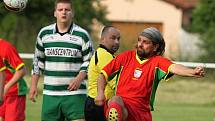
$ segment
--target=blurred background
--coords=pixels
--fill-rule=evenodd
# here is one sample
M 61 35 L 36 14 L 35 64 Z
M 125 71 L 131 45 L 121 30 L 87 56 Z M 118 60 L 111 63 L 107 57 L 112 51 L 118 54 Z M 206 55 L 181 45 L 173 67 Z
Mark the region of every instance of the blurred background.
M 137 36 L 144 28 L 152 26 L 158 28 L 162 33 L 166 42 L 166 47 L 165 56 L 174 61 L 196 62 L 203 63 L 215 63 L 215 57 L 215 0 L 72 0 L 75 11 L 75 15 L 74 22 L 86 29 L 87 29 L 93 39 L 94 44 L 94 48 L 97 48 L 100 32 L 104 25 L 112 25 L 117 27 L 121 32 L 122 37 L 119 53 L 129 49 L 133 49 L 137 40 Z M 153 115 L 154 121 L 215 121 L 215 73 L 213 68 L 207 67 L 206 71 L 207 73 L 205 78 L 200 79 L 173 77 L 169 82 L 161 82 L 157 92 L 155 108 Z M 5 9 L 3 3 L 0 4 L 0 37 L 9 41 L 15 46 L 20 53 L 33 53 L 37 35 L 40 29 L 45 26 L 55 22 L 55 19 L 53 15 L 54 7 L 54 0 L 29 0 L 27 6 L 23 12 L 12 12 Z M 39 86 L 40 92 L 36 103 L 33 103 L 27 100 L 27 121 L 40 121 L 40 116 L 42 95 L 42 84 L 43 80 L 41 79 Z M 30 73 L 32 60 L 23 58 L 27 66 L 29 74 L 26 79 L 30 86 Z

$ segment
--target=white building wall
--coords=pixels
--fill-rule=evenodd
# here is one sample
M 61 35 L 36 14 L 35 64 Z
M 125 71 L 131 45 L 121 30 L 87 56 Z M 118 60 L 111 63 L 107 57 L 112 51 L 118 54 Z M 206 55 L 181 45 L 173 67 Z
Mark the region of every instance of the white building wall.
M 204 50 L 199 47 L 200 46 L 202 41 L 201 42 L 200 38 L 198 34 L 189 33 L 182 29 L 180 29 L 179 34 L 179 47 L 181 59 L 185 60 L 186 61 L 191 61 L 197 59 L 198 56 L 199 58 L 199 56 L 204 54 L 205 52 Z
M 163 33 L 166 43 L 166 50 L 165 55 L 171 58 L 173 58 L 178 57 L 179 51 L 179 42 L 178 44 L 179 31 L 181 27 L 182 13 L 182 11 L 174 6 L 161 0 L 102 0 L 102 3 L 106 6 L 107 6 L 108 13 L 107 17 L 109 20 L 116 21 L 122 21 L 126 22 L 126 21 L 130 22 L 134 21 L 135 22 L 158 22 L 163 24 Z

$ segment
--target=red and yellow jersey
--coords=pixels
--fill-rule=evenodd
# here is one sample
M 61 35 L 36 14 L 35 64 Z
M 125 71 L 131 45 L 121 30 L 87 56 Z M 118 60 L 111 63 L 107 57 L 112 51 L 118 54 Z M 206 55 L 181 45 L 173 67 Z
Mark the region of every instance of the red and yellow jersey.
M 24 67 L 24 64 L 22 60 L 18 54 L 14 46 L 13 46 L 8 42 L 2 39 L 0 39 L 0 58 L 2 58 L 3 62 L 6 67 L 5 74 L 6 72 L 6 77 L 5 84 L 7 84 L 13 76 L 14 73 L 21 68 Z M 17 95 L 25 95 L 27 92 L 27 87 L 26 83 L 24 79 L 19 79 L 18 83 L 13 85 L 8 91 L 8 94 L 7 92 L 6 96 Z
M 106 79 L 113 73 L 119 72 L 119 74 L 116 87 L 116 95 L 120 96 L 127 100 L 135 106 L 138 107 L 142 108 L 144 110 L 149 111 L 151 105 L 151 110 L 153 110 L 153 106 L 155 97 L 156 90 L 160 81 L 163 79 L 166 80 L 172 76 L 173 74 L 169 73 L 169 69 L 173 63 L 167 59 L 161 56 L 155 56 L 150 58 L 146 60 L 141 61 L 138 56 L 137 57 L 136 51 L 127 51 L 119 55 L 103 68 L 102 73 L 105 75 Z

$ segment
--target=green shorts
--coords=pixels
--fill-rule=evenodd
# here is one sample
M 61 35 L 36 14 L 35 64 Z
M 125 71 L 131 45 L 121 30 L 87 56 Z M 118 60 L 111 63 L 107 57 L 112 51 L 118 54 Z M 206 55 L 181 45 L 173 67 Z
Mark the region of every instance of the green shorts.
M 78 95 L 58 96 L 43 95 L 42 113 L 42 121 L 69 121 L 79 119 L 84 119 L 84 106 L 86 98 L 86 95 L 84 94 L 80 94 Z

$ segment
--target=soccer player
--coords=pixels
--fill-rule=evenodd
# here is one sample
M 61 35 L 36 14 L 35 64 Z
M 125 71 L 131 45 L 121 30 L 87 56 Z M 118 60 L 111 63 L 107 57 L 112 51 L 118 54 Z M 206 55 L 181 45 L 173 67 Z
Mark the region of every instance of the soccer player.
M 104 107 L 95 105 L 94 100 L 97 95 L 97 79 L 103 67 L 107 64 L 114 58 L 114 54 L 119 48 L 120 33 L 119 30 L 112 26 L 105 26 L 102 30 L 101 35 L 101 39 L 99 47 L 94 54 L 90 61 L 88 72 L 88 91 L 87 95 L 88 95 L 87 99 L 85 103 L 85 117 L 86 121 L 106 121 L 106 119 L 104 113 Z M 107 99 L 111 98 L 114 94 L 114 86 L 116 81 L 114 79 L 110 81 L 109 82 L 106 86 L 106 92 L 105 90 L 106 99 Z
M 175 64 L 161 55 L 164 53 L 165 47 L 165 42 L 160 32 L 155 28 L 146 28 L 139 34 L 137 44 L 136 50 L 128 51 L 122 53 L 115 58 L 107 65 L 103 69 L 98 79 L 98 95 L 95 100 L 96 105 L 103 105 L 105 99 L 104 92 L 106 81 L 110 75 L 114 72 L 120 72 L 119 79 L 117 80 L 116 91 L 116 95 L 110 99 L 108 103 L 108 107 L 106 115 L 108 121 L 120 121 L 124 120 L 129 121 L 152 121 L 152 118 L 150 110 L 153 110 L 153 105 L 154 103 L 156 90 L 160 81 L 162 80 L 167 80 L 174 74 L 183 76 L 198 77 L 204 77 L 204 71 L 203 67 L 197 67 L 193 69 L 184 66 L 179 64 Z
M 8 42 L 6 40 L 0 39 L 0 57 L 3 61 L 4 65 L 6 66 L 5 75 L 6 75 L 4 83 L 5 83 L 4 88 L 4 99 L 3 103 L 0 107 L 0 121 L 24 121 L 25 119 L 25 112 L 26 100 L 26 96 L 28 89 L 27 90 L 27 85 L 23 77 L 26 73 L 26 69 L 24 64 L 17 51 L 14 46 L 13 46 Z
M 52 24 L 41 29 L 38 35 L 36 44 L 35 55 L 33 65 L 33 73 L 32 80 L 29 97 L 32 101 L 36 100 L 34 98 L 37 93 L 37 85 L 40 74 L 43 72 L 44 76 L 43 105 L 42 103 L 42 121 L 64 121 L 64 119 L 68 121 L 84 121 L 84 106 L 86 98 L 86 85 L 85 83 L 87 74 L 87 70 L 90 59 L 93 54 L 93 48 L 92 41 L 87 31 L 75 24 L 72 20 L 74 15 L 74 11 L 72 7 L 72 3 L 68 0 L 56 0 L 55 7 L 54 15 L 56 18 L 56 23 Z
M 6 68 L 3 62 L 2 58 L 0 58 L 0 106 L 3 102 L 4 88 L 4 82 L 5 76 L 5 72 L 4 72 Z

